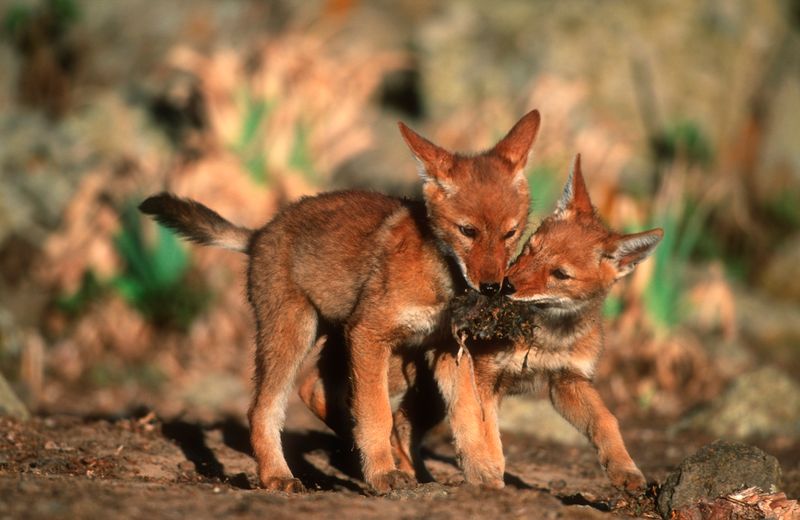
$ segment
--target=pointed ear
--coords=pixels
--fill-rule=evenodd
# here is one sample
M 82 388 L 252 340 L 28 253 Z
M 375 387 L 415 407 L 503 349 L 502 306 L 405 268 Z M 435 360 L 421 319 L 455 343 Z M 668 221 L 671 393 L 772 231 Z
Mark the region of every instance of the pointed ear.
M 559 218 L 563 218 L 568 214 L 592 214 L 594 211 L 582 173 L 581 164 L 581 157 L 578 153 L 574 160 L 573 168 L 568 178 L 556 209 L 556 214 Z
M 653 252 L 663 236 L 663 230 L 659 228 L 634 234 L 624 235 L 618 238 L 615 250 L 610 255 L 617 269 L 617 273 L 616 278 L 618 279 L 632 272 L 637 265 Z
M 539 130 L 541 119 L 538 110 L 533 110 L 520 119 L 502 140 L 496 144 L 492 151 L 510 162 L 513 166 L 514 171 L 517 172 L 522 169 L 526 165 L 530 152 L 532 146 L 537 136 Z
M 403 138 L 419 163 L 419 173 L 424 181 L 436 180 L 439 183 L 444 183 L 448 178 L 453 162 L 453 155 L 449 152 L 429 141 L 412 130 L 403 123 L 398 121 L 398 126 Z

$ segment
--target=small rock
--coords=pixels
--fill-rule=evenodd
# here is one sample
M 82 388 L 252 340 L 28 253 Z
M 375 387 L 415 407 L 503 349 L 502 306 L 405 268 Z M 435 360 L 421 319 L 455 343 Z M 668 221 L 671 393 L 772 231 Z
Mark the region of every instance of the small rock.
M 416 499 L 427 498 L 439 498 L 447 496 L 448 492 L 446 487 L 438 483 L 432 482 L 422 484 L 410 489 L 403 489 L 393 490 L 386 494 L 385 498 L 392 500 Z
M 782 371 L 771 367 L 765 367 L 739 376 L 722 396 L 707 409 L 698 413 L 687 421 L 686 426 L 705 429 L 717 437 L 744 439 L 755 436 L 794 435 L 800 434 L 800 385 Z
M 781 470 L 776 458 L 755 447 L 740 443 L 717 441 L 702 448 L 682 462 L 678 469 L 669 475 L 661 489 L 657 501 L 657 506 L 660 513 L 667 519 L 671 512 L 697 503 L 703 500 L 711 500 L 754 486 L 773 493 L 779 486 Z
M 800 305 L 795 301 L 779 301 L 774 297 L 752 291 L 737 291 L 736 296 L 737 325 L 745 342 L 753 346 L 760 355 L 783 365 L 793 366 L 797 346 L 800 342 Z

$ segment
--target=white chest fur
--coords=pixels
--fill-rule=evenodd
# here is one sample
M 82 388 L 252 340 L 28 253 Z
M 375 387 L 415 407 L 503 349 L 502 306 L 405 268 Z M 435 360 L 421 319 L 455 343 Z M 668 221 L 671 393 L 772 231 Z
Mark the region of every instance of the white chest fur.
M 509 354 L 501 361 L 504 365 L 504 371 L 510 375 L 521 376 L 529 374 L 567 370 L 591 379 L 595 369 L 595 360 L 576 356 L 568 348 L 557 350 L 545 350 L 532 346 L 529 350 L 517 349 Z
M 418 344 L 424 341 L 426 337 L 430 335 L 439 328 L 444 308 L 443 304 L 437 305 L 410 305 L 401 309 L 397 316 L 396 325 L 410 333 L 406 343 L 413 344 Z

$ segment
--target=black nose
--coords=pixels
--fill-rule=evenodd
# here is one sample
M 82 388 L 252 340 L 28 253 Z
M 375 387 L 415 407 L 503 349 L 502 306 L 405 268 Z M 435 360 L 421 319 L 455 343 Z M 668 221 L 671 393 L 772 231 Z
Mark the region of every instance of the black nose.
M 503 284 L 501 292 L 504 295 L 508 295 L 512 294 L 516 292 L 516 288 L 514 286 L 507 277 L 503 279 Z
M 498 283 L 480 283 L 480 290 L 481 294 L 488 296 L 493 296 L 498 294 L 501 289 L 501 285 Z

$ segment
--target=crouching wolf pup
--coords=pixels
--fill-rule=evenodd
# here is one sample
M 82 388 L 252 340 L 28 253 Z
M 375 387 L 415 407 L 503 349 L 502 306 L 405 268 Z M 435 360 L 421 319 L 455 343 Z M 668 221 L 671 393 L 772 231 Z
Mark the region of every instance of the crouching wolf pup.
M 508 297 L 536 306 L 536 328 L 532 340 L 510 342 L 505 340 L 471 342 L 469 349 L 472 359 L 479 412 L 469 414 L 475 424 L 462 426 L 461 436 L 470 435 L 481 438 L 472 442 L 461 441 L 466 452 L 458 454 L 468 459 L 473 468 L 489 468 L 492 474 L 467 478 L 468 482 L 485 483 L 501 488 L 505 464 L 497 421 L 498 408 L 504 395 L 546 391 L 556 410 L 587 437 L 594 446 L 612 484 L 631 492 L 645 486 L 644 477 L 627 452 L 617 422 L 592 385 L 592 377 L 603 346 L 602 305 L 607 293 L 617 280 L 628 274 L 653 251 L 663 236 L 661 228 L 625 236 L 611 231 L 601 221 L 591 203 L 583 178 L 578 155 L 555 212 L 542 222 L 508 272 L 508 280 L 515 291 Z M 461 406 L 443 392 L 444 406 L 435 407 L 435 389 L 458 387 L 458 382 L 441 380 L 448 378 L 464 378 L 464 373 L 445 369 L 439 365 L 450 361 L 447 356 L 404 357 L 402 353 L 391 360 L 390 387 L 403 398 L 394 416 L 396 457 L 421 478 L 430 478 L 419 457 L 419 446 L 426 431 L 444 418 L 445 410 L 453 417 L 453 407 Z M 336 401 L 315 394 L 337 386 L 308 380 L 301 385 L 301 396 L 317 415 L 330 424 L 336 423 L 335 415 L 343 412 L 331 405 Z
M 303 199 L 282 211 L 258 231 L 236 226 L 202 204 L 166 193 L 149 197 L 139 209 L 190 240 L 243 252 L 249 256 L 247 286 L 256 321 L 255 390 L 248 417 L 261 486 L 272 490 L 301 491 L 304 485 L 290 473 L 283 454 L 280 437 L 287 399 L 299 366 L 319 337 L 322 326 L 333 325 L 344 331 L 348 361 L 352 395 L 353 434 L 366 482 L 380 492 L 413 484 L 408 475 L 396 469 L 391 447 L 392 417 L 388 389 L 388 369 L 390 354 L 401 349 L 414 349 L 432 342 L 448 328 L 446 310 L 457 283 L 464 283 L 488 295 L 500 292 L 507 268 L 526 224 L 529 204 L 528 186 L 523 170 L 540 125 L 539 112 L 534 110 L 523 117 L 491 150 L 473 155 L 454 154 L 432 143 L 400 123 L 401 134 L 419 162 L 423 186 L 424 204 L 366 192 L 350 191 L 334 192 Z

